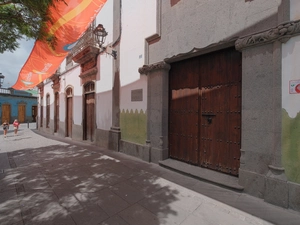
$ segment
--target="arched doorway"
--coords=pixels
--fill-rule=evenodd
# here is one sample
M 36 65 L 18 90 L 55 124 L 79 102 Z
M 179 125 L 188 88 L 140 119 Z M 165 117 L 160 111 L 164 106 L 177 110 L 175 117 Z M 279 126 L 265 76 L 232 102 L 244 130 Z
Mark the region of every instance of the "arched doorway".
M 73 90 L 70 86 L 66 91 L 66 137 L 72 137 L 72 132 L 73 114 Z
M 83 138 L 84 140 L 88 140 L 92 142 L 94 139 L 95 119 L 95 86 L 94 82 L 90 82 L 84 85 L 84 115 Z

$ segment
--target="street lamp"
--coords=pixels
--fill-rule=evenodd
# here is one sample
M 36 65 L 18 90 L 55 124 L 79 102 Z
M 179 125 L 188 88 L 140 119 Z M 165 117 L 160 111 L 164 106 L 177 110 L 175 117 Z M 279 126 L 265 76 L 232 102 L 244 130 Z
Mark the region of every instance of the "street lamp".
M 108 34 L 102 24 L 98 24 L 98 26 L 94 29 L 93 33 L 95 34 L 96 38 L 96 40 L 100 48 L 102 48 L 103 43 L 104 44 L 106 37 Z
M 103 45 L 105 41 L 106 37 L 108 34 L 108 33 L 105 29 L 102 24 L 98 24 L 98 25 L 94 30 L 93 32 L 96 38 L 96 40 L 98 44 L 99 48 L 106 52 L 106 53 L 110 55 L 115 59 L 116 59 L 117 55 L 117 51 L 113 49 L 110 47 L 103 47 Z
M 5 76 L 1 74 L 3 73 L 0 73 L 0 74 L 0 89 L 2 87 L 4 80 Z

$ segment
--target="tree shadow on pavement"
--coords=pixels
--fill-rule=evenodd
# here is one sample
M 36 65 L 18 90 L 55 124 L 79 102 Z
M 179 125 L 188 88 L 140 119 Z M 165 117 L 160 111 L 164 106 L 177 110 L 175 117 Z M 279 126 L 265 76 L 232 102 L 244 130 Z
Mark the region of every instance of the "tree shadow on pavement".
M 1 153 L 0 178 L 0 225 L 13 224 L 62 224 L 66 225 L 73 224 L 86 224 L 90 225 L 97 224 L 107 225 L 112 224 L 154 225 L 163 224 L 179 224 L 202 202 L 193 203 L 192 198 L 183 188 L 144 169 L 140 166 L 135 168 L 128 159 L 123 161 L 94 150 L 90 150 L 74 145 L 54 145 L 35 149 L 26 149 L 10 152 Z

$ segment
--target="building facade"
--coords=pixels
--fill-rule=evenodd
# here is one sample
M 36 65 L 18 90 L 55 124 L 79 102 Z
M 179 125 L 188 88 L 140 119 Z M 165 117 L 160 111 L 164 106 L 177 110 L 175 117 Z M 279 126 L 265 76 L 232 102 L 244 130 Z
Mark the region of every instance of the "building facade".
M 16 118 L 21 123 L 36 122 L 38 99 L 37 94 L 33 91 L 20 91 L 9 88 L 0 88 L 0 107 L 1 125 L 5 120 L 11 124 Z
M 73 49 L 60 71 L 49 80 L 40 84 L 39 129 L 57 135 L 91 143 L 138 157 L 146 161 L 158 163 L 168 158 L 235 177 L 243 191 L 273 204 L 300 211 L 300 179 L 298 133 L 300 86 L 299 67 L 297 60 L 300 53 L 300 14 L 298 1 L 294 0 L 215 0 L 207 1 L 191 0 L 147 1 L 147 5 L 136 0 L 132 1 L 108 0 L 90 31 L 91 34 L 97 22 L 103 24 L 108 31 L 107 49 L 111 48 L 118 53 L 116 59 L 100 50 L 86 38 Z

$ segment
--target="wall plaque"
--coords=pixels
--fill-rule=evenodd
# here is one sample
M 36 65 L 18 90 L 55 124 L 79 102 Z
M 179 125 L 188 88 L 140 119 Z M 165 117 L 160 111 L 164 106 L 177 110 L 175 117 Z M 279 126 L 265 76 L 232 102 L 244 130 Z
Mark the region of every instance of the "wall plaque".
M 132 90 L 131 93 L 131 100 L 132 102 L 137 101 L 143 101 L 143 89 L 134 89 L 136 90 Z

